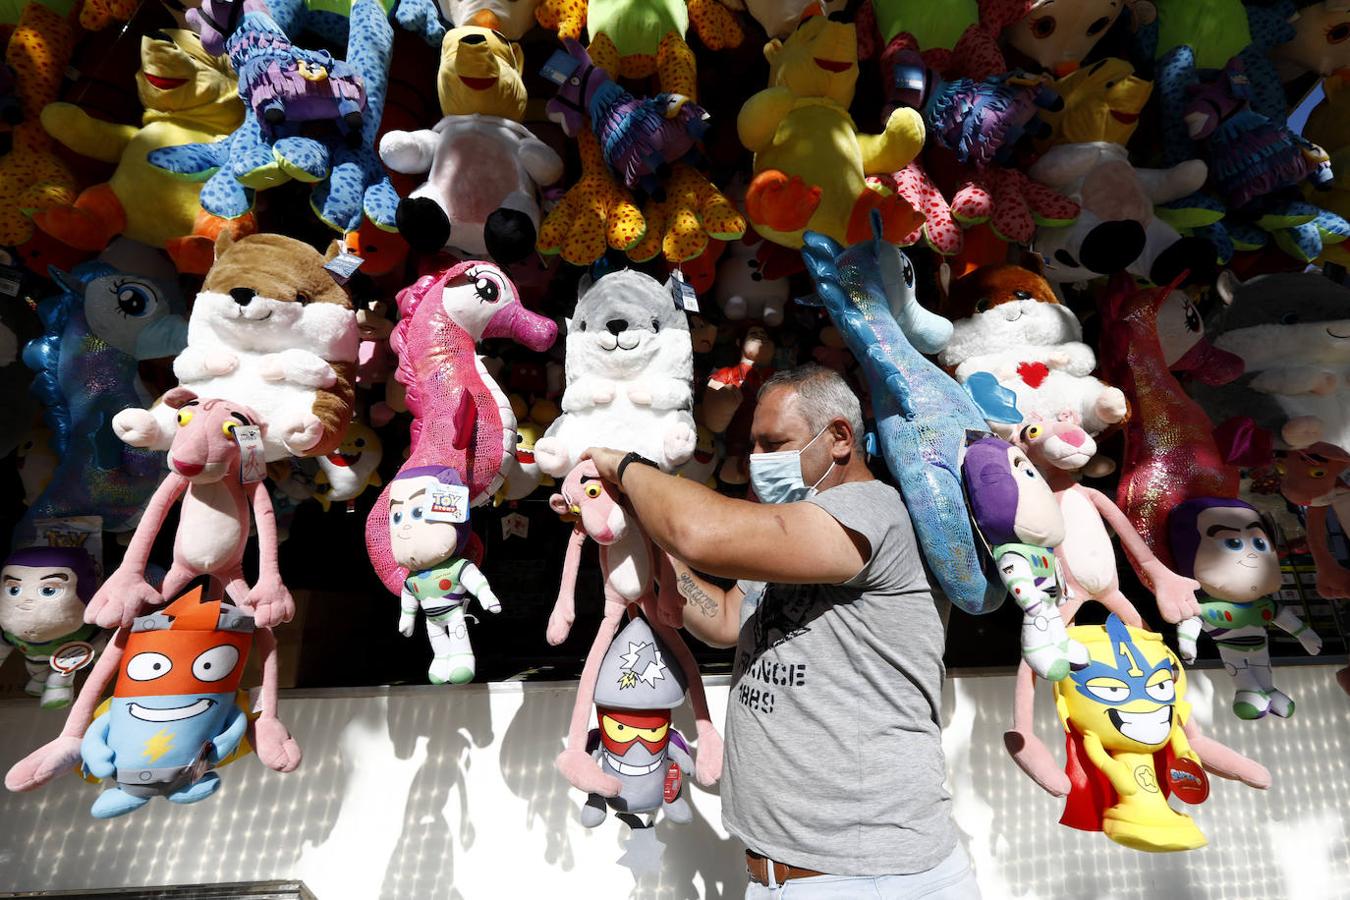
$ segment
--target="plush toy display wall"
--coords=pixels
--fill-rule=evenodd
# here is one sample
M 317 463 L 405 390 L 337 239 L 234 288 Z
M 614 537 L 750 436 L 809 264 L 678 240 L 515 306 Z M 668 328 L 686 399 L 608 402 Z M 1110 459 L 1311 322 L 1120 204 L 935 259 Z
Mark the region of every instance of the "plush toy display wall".
M 13 767 L 5 784 L 26 791 L 76 767 L 113 785 L 90 803 L 100 818 L 126 814 L 156 796 L 192 804 L 220 786 L 213 769 L 250 748 L 277 773 L 296 768 L 300 751 L 277 716 L 278 659 L 290 652 L 300 686 L 580 676 L 558 769 L 585 797 L 582 824 L 599 827 L 611 808 L 632 828 L 691 819 L 690 791 L 720 778 L 723 746 L 699 674 L 728 656 L 683 640 L 676 568 L 584 452 L 595 445 L 640 453 L 663 471 L 744 499 L 761 388 L 772 375 L 810 361 L 842 376 L 862 398 L 871 468 L 901 491 L 934 592 L 952 605 L 947 664 L 1019 667 L 1009 747 L 1015 764 L 1068 803 L 1062 822 L 1141 850 L 1203 847 L 1203 824 L 1171 809 L 1166 795 L 1195 800 L 1206 770 L 1265 788 L 1270 772 L 1201 735 L 1186 703 L 1183 666 L 1223 666 L 1233 680 L 1232 712 L 1274 749 L 1294 705 L 1273 669 L 1289 654 L 1345 655 L 1350 580 L 1350 240 L 1347 3 L 1318 0 L 830 0 L 204 0 L 174 18 L 157 2 L 11 3 L 0 100 L 0 395 L 13 414 L 0 435 L 10 553 L 0 577 L 0 664 L 45 708 L 71 707 L 59 734 Z M 1066 768 L 1030 729 L 1035 679 L 1051 682 L 1069 747 Z M 236 691 L 250 645 L 264 664 L 260 697 Z M 696 723 L 687 740 L 670 722 L 687 693 Z M 1322 94 L 1304 129 L 1292 113 Z M 1135 768 L 1162 789 L 1135 789 Z

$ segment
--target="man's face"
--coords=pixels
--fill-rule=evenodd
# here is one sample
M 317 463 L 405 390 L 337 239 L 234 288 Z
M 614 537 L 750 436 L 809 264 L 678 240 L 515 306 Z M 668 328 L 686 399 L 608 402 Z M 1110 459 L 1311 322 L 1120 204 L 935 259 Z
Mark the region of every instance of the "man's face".
M 808 447 L 816 433 L 797 408 L 798 400 L 796 392 L 790 388 L 778 388 L 759 394 L 751 430 L 752 453 L 765 453 L 781 451 L 804 450 L 801 457 L 801 467 L 804 484 L 813 485 L 826 473 L 832 462 L 833 436 L 828 432 Z

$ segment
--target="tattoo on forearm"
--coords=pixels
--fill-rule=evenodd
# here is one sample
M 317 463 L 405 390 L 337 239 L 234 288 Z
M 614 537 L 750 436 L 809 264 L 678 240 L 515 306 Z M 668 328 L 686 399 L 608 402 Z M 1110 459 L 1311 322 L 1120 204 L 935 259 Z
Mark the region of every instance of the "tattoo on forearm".
M 678 588 L 682 596 L 686 598 L 688 604 L 696 607 L 705 617 L 712 618 L 716 617 L 720 611 L 717 601 L 697 585 L 691 575 L 686 572 L 681 572 L 678 577 Z

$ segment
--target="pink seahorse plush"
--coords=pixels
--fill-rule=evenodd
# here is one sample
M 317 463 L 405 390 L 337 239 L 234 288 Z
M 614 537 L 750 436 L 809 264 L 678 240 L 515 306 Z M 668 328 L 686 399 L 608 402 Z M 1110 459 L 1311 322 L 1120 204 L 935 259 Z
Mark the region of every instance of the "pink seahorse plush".
M 515 446 L 515 421 L 504 417 L 490 376 L 483 367 L 476 352 L 476 342 L 483 338 L 508 338 L 537 352 L 549 349 L 557 335 L 556 323 L 523 307 L 516 286 L 499 267 L 483 261 L 462 262 L 434 276 L 425 276 L 399 294 L 400 321 L 389 341 L 399 358 L 395 379 L 407 388 L 406 405 L 413 416 L 409 454 L 400 471 L 419 466 L 454 467 L 469 488 L 472 506 L 490 499 L 503 482 L 502 466 Z M 378 577 L 397 596 L 408 573 L 391 556 L 388 523 L 389 490 L 387 485 L 367 520 L 367 549 Z

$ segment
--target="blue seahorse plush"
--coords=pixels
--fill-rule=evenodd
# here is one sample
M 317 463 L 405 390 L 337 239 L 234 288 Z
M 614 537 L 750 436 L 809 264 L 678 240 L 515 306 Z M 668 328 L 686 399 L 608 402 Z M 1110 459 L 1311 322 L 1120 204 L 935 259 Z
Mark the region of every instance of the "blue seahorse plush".
M 202 209 L 225 218 L 240 218 L 253 208 L 254 192 L 294 180 L 314 184 L 310 203 L 317 217 L 330 227 L 344 233 L 359 229 L 363 215 L 382 231 L 397 231 L 395 215 L 399 199 L 375 153 L 374 144 L 384 106 L 394 36 L 388 13 L 396 7 L 393 0 L 316 0 L 267 0 L 266 9 L 237 0 L 210 3 L 193 19 L 208 46 L 225 47 L 231 38 L 251 29 L 275 29 L 292 39 L 305 31 L 347 46 L 345 63 L 364 85 L 365 107 L 360 122 L 360 141 L 350 142 L 336 131 L 329 140 L 290 134 L 273 139 L 254 112 L 242 78 L 241 91 L 247 106 L 244 124 L 221 142 L 160 149 L 149 154 L 150 163 L 184 178 L 207 181 L 201 193 Z M 430 43 L 439 43 L 445 32 L 431 0 L 400 0 L 394 17 L 402 26 L 421 34 Z
M 958 459 L 968 430 L 985 431 L 986 422 L 966 391 L 920 352 L 936 352 L 950 335 L 950 324 L 919 306 L 914 295 L 914 268 L 897 248 L 883 240 L 880 216 L 872 215 L 873 238 L 845 248 L 824 234 L 806 231 L 802 254 L 819 299 L 865 372 L 883 457 L 900 487 L 928 566 L 948 599 L 969 614 L 984 614 L 999 608 L 1007 594 L 998 583 L 991 584 L 982 569 L 964 497 Z

